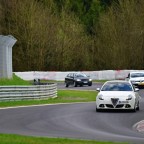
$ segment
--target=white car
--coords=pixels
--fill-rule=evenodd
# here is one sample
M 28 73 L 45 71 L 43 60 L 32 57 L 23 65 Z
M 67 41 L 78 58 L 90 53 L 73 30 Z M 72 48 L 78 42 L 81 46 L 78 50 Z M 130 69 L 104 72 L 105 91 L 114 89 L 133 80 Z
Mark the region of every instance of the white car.
M 96 110 L 97 112 L 101 110 L 110 109 L 125 109 L 130 110 L 136 112 L 136 110 L 139 110 L 139 101 L 140 97 L 138 93 L 139 89 L 134 87 L 133 86 L 129 81 L 119 80 L 111 80 L 113 81 L 109 81 L 105 82 L 101 88 L 97 88 L 97 92 L 98 90 L 99 92 L 96 98 Z
M 134 85 L 140 87 L 144 86 L 144 72 L 140 71 L 136 71 L 138 72 L 131 72 L 129 73 L 127 78 L 125 79 L 129 81 Z

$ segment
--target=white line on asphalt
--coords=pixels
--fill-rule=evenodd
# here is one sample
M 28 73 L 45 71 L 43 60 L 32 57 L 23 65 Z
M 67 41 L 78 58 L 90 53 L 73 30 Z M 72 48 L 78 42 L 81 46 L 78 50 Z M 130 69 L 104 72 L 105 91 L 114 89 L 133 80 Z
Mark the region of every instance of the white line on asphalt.
M 0 111 L 2 109 L 12 109 L 19 108 L 32 107 L 38 107 L 43 106 L 56 105 L 61 105 L 72 104 L 85 103 L 93 103 L 95 101 L 91 102 L 81 102 L 67 103 L 62 103 L 48 104 L 34 105 L 21 106 L 9 107 L 0 107 Z

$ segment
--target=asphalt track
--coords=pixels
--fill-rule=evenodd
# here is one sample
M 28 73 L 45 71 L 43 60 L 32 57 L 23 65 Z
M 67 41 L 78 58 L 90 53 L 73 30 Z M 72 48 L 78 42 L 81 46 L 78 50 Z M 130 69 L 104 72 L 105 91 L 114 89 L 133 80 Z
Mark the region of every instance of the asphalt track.
M 53 137 L 59 137 L 85 139 L 92 140 L 105 141 L 128 142 L 131 144 L 144 144 L 144 134 L 137 131 L 134 127 L 136 123 L 144 119 L 144 90 L 140 90 L 141 99 L 140 106 L 140 110 L 135 113 L 126 111 L 108 111 L 99 113 L 95 112 L 95 102 L 85 103 L 65 104 L 53 105 L 37 106 L 18 108 L 0 109 L 0 133 L 8 133 L 26 135 L 36 136 Z M 70 87 L 67 89 L 75 89 L 94 90 L 101 85 L 99 84 L 94 84 L 93 87 L 87 87 L 89 86 L 73 88 L 75 87 Z M 58 89 L 64 89 L 64 84 L 58 84 Z

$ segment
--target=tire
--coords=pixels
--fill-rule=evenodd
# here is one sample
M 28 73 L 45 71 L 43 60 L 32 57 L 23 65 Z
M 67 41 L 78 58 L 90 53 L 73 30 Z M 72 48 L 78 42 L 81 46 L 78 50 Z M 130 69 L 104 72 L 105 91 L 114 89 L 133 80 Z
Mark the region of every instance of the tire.
M 136 110 L 140 111 L 138 110 L 140 110 L 139 106 L 139 102 L 138 102 Z
M 77 87 L 77 83 L 75 81 L 74 83 L 74 87 Z
M 96 112 L 100 112 L 101 110 L 96 107 Z
M 135 103 L 134 110 L 133 108 L 132 112 L 136 112 L 137 110 L 136 105 Z
M 139 111 L 140 110 L 139 105 L 136 110 Z
M 92 86 L 92 84 L 88 84 L 88 86 Z
M 65 87 L 68 87 L 69 86 L 68 83 L 65 83 Z

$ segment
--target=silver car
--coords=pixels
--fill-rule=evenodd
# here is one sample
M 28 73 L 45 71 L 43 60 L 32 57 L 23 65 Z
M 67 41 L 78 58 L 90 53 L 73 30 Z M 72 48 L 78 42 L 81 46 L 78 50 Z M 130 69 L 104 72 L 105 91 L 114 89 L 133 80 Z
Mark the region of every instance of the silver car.
M 129 73 L 127 78 L 125 79 L 131 82 L 134 86 L 140 87 L 144 87 L 144 72 L 142 71 L 138 71 L 134 72 L 131 72 Z

